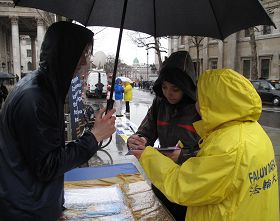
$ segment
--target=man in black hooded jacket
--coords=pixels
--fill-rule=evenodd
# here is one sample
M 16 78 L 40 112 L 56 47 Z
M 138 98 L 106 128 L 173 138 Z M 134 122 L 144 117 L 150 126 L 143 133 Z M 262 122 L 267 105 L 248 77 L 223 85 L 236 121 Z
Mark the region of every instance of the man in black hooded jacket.
M 10 93 L 0 114 L 0 220 L 19 221 L 56 221 L 62 214 L 64 173 L 88 161 L 96 152 L 98 148 L 98 142 L 109 137 L 115 130 L 115 117 L 111 117 L 115 110 L 110 111 L 102 118 L 104 109 L 97 114 L 95 125 L 91 131 L 87 131 L 77 140 L 65 145 L 64 132 L 65 128 L 64 121 L 64 103 L 73 75 L 78 72 L 80 67 L 86 63 L 86 58 L 93 45 L 93 32 L 81 26 L 67 22 L 59 22 L 51 25 L 46 33 L 41 49 L 39 69 L 22 79 Z

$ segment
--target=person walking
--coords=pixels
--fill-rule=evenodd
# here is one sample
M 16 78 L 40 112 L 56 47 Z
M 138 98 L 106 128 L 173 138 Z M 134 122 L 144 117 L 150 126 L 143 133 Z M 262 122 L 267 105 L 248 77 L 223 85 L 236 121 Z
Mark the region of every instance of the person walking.
M 115 124 L 114 110 L 109 111 L 104 117 L 105 108 L 98 112 L 93 128 L 84 132 L 80 138 L 65 145 L 64 104 L 74 73 L 81 74 L 81 69 L 89 64 L 89 57 L 92 51 L 93 33 L 88 29 L 79 25 L 68 22 L 58 22 L 51 25 L 46 32 L 41 48 L 39 68 L 21 79 L 8 96 L 0 113 L 0 221 L 21 221 L 25 220 L 32 221 L 57 221 L 62 214 L 64 199 L 64 173 L 88 161 L 97 151 L 99 142 L 111 136 L 116 131 Z
M 147 146 L 154 146 L 155 141 L 158 139 L 161 147 L 174 147 L 179 143 L 185 148 L 165 153 L 167 155 L 178 164 L 181 164 L 189 157 L 196 154 L 199 137 L 192 125 L 196 121 L 200 119 L 200 117 L 195 109 L 196 95 L 196 76 L 192 59 L 187 51 L 179 51 L 171 54 L 164 62 L 158 78 L 155 82 L 153 88 L 156 96 L 147 114 L 135 134 L 129 137 L 127 144 L 129 149 L 143 149 Z M 170 212 L 176 220 L 184 220 L 186 212 L 186 207 L 170 201 L 165 196 L 158 188 L 152 185 L 152 188 L 155 194 Z M 164 170 L 164 166 L 161 168 Z
M 6 86 L 5 86 L 3 82 L 1 82 L 0 89 L 2 91 L 3 95 L 3 99 L 5 102 L 7 95 L 8 97 L 8 90 Z
M 126 81 L 125 83 L 124 81 L 124 99 L 126 107 L 126 111 L 125 113 L 127 116 L 130 115 L 130 103 L 132 100 L 132 87 L 130 83 Z
M 121 117 L 123 116 L 122 111 L 122 105 L 124 89 L 122 85 L 122 83 L 121 79 L 117 78 L 115 82 L 114 93 L 115 91 L 115 96 L 116 112 L 116 117 Z
M 4 82 L 1 82 L 0 89 L 0 110 L 2 106 L 3 101 L 4 102 L 5 101 L 8 94 L 8 91 L 6 87 L 3 83 Z
M 198 99 L 196 105 L 197 110 L 201 116 L 201 120 L 194 123 L 194 127 L 201 138 L 199 145 L 200 149 L 196 157 L 192 157 L 180 166 L 163 155 L 152 147 L 147 147 L 143 150 L 135 150 L 131 151 L 139 160 L 145 172 L 153 184 L 158 188 L 172 201 L 188 207 L 185 220 L 190 221 L 264 221 L 279 221 L 279 200 L 277 168 L 273 146 L 268 136 L 258 121 L 262 111 L 261 99 L 250 81 L 240 74 L 230 69 L 208 70 L 199 77 L 197 95 Z

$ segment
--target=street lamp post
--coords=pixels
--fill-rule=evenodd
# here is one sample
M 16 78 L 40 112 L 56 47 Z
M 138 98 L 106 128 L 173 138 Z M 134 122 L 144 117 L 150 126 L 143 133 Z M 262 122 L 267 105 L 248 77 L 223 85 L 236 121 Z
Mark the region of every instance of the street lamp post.
M 150 48 L 147 47 L 146 51 L 147 49 L 147 82 L 149 80 L 148 69 L 148 58 L 149 54 L 148 49 Z

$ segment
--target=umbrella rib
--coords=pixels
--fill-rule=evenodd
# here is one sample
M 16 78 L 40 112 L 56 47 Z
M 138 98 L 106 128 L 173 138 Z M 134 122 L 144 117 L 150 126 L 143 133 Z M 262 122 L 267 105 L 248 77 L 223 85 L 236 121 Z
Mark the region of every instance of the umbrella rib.
M 118 41 L 116 54 L 115 59 L 113 72 L 110 95 L 109 100 L 112 100 L 114 89 L 116 76 L 118 63 L 119 57 L 120 48 L 122 39 L 122 35 L 124 26 L 125 17 L 126 13 L 127 5 L 128 0 L 124 0 L 123 10 L 121 20 L 119 35 Z
M 216 14 L 214 10 L 213 3 L 212 5 L 212 0 L 209 0 L 210 5 L 215 19 L 219 33 L 220 33 L 220 36 L 222 40 L 224 39 L 224 35 L 222 33 L 221 28 L 217 19 Z
M 91 13 L 94 7 L 96 0 L 94 0 L 89 12 L 89 13 L 86 20 L 85 26 L 87 26 L 88 22 L 90 18 Z M 18 1 L 20 0 L 16 0 Z
M 156 29 L 157 31 L 156 23 L 157 25 L 156 20 L 156 7 L 155 0 L 153 0 L 153 4 L 154 18 L 154 38 L 158 37 L 157 36 Z

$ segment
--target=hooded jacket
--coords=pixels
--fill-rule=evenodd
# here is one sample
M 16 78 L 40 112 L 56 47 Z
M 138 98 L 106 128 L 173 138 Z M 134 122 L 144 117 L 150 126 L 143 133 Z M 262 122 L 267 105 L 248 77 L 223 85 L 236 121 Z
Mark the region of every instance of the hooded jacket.
M 0 220 L 44 220 L 49 221 L 56 220 L 62 213 L 64 173 L 85 162 L 97 151 L 97 142 L 94 136 L 89 132 L 85 133 L 80 139 L 65 145 L 64 134 L 65 129 L 64 120 L 64 102 L 77 64 L 86 45 L 92 43 L 93 33 L 84 27 L 67 22 L 60 22 L 52 24 L 47 31 L 41 48 L 40 61 L 40 68 L 22 79 L 16 86 L 9 95 L 0 116 L 0 215 Z
M 198 82 L 198 98 L 202 120 L 194 123 L 195 128 L 202 138 L 199 145 L 200 150 L 197 156 L 189 159 L 181 166 L 179 166 L 152 148 L 147 146 L 139 160 L 154 185 L 158 187 L 170 200 L 179 204 L 188 206 L 186 220 L 191 221 L 261 221 L 265 220 L 274 221 L 279 221 L 279 209 L 277 168 L 272 143 L 258 122 L 262 109 L 260 97 L 250 82 L 240 74 L 230 69 L 208 71 L 201 76 Z
M 130 83 L 128 82 L 124 82 L 124 101 L 132 101 L 132 87 Z
M 116 79 L 115 84 L 114 90 L 115 94 L 115 100 L 123 100 L 124 87 L 123 89 L 122 85 L 122 81 L 120 79 Z
M 194 68 L 191 58 L 187 51 L 179 51 L 170 55 L 168 59 L 164 62 L 158 78 L 155 82 L 153 89 L 155 92 L 156 96 L 146 116 L 142 122 L 136 133 L 148 140 L 147 145 L 153 146 L 155 141 L 159 138 L 160 146 L 164 147 L 175 146 L 179 140 L 181 141 L 186 148 L 186 150 L 181 151 L 181 154 L 179 158 L 179 164 L 185 160 L 187 153 L 189 153 L 188 149 L 195 147 L 199 139 L 199 137 L 192 125 L 192 123 L 200 119 L 200 117 L 197 112 L 194 104 L 196 100 L 195 96 L 196 90 L 196 80 Z M 182 90 L 184 94 L 182 100 L 177 104 L 170 104 L 163 95 L 161 86 L 164 81 L 167 81 L 175 85 Z

